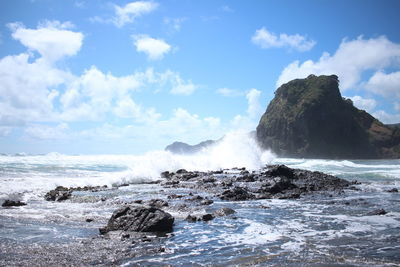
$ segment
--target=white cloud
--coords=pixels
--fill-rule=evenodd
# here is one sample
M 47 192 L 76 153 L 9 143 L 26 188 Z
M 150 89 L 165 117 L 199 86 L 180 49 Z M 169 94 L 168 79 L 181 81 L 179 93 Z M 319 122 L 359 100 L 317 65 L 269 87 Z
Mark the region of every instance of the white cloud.
M 53 67 L 45 61 L 37 60 L 31 63 L 29 55 L 24 53 L 16 56 L 8 56 L 0 59 L 0 117 L 2 122 L 7 118 L 13 118 L 12 121 L 48 121 L 53 119 L 53 102 L 58 94 L 54 89 L 72 79 L 72 75 L 68 73 Z
M 247 131 L 254 131 L 259 121 L 260 116 L 264 112 L 260 102 L 261 91 L 253 88 L 248 91 L 246 95 L 247 102 L 248 106 L 245 115 L 236 115 L 233 119 L 230 124 L 231 124 L 230 128 L 234 130 L 238 130 L 239 129 Z
M 197 86 L 190 81 L 184 81 L 180 76 L 176 76 L 175 80 L 173 82 L 173 86 L 170 92 L 171 94 L 180 95 L 189 95 L 193 93 L 197 88 Z
M 158 39 L 152 38 L 146 35 L 137 35 L 133 36 L 134 40 L 134 44 L 136 47 L 136 51 L 140 52 L 144 52 L 148 57 L 151 60 L 159 60 L 163 58 L 166 53 L 170 52 L 171 48 L 171 45 L 170 45 L 163 40 L 162 39 Z
M 400 71 L 387 74 L 381 71 L 378 71 L 372 76 L 366 84 L 365 87 L 376 94 L 384 96 L 388 98 L 400 98 Z
M 311 74 L 320 75 L 324 74 L 326 75 L 337 74 L 340 80 L 340 89 L 343 91 L 357 86 L 360 81 L 362 72 L 369 70 L 379 70 L 394 65 L 400 64 L 400 45 L 389 41 L 386 37 L 382 37 L 370 39 L 364 39 L 360 37 L 354 40 L 343 40 L 339 47 L 333 55 L 325 52 L 318 61 L 308 60 L 302 63 L 295 61 L 288 65 L 282 72 L 276 84 L 277 87 L 291 80 L 298 78 L 304 78 Z
M 372 99 L 363 98 L 363 97 L 357 95 L 353 97 L 347 97 L 351 99 L 356 107 L 360 109 L 365 110 L 368 112 L 372 112 L 375 108 L 377 105 L 377 104 L 376 100 Z
M 68 138 L 69 134 L 68 135 L 69 128 L 68 124 L 64 123 L 61 123 L 55 126 L 50 126 L 38 124 L 31 125 L 26 128 L 25 129 L 25 134 L 26 134 L 32 138 L 45 140 L 56 139 L 64 139 Z
M 136 122 L 142 122 L 147 123 L 152 122 L 158 119 L 161 115 L 162 114 L 157 113 L 155 109 L 153 108 L 149 108 L 145 109 L 140 105 L 134 102 L 131 97 L 126 97 L 118 100 L 114 108 L 114 114 L 122 118 L 131 118 L 135 119 Z
M 121 27 L 125 25 L 125 24 L 132 23 L 136 18 L 149 13 L 153 11 L 158 7 L 158 3 L 149 1 L 135 1 L 137 2 L 133 2 L 129 3 L 122 7 L 117 5 L 114 6 L 115 13 L 115 17 L 113 18 L 113 22 L 117 27 Z
M 79 32 L 74 32 L 66 29 L 73 27 L 73 25 L 69 22 L 61 23 L 58 21 L 47 21 L 38 25 L 37 29 L 27 29 L 22 23 L 15 23 L 7 24 L 12 31 L 12 37 L 20 42 L 31 50 L 39 52 L 43 59 L 52 62 L 56 61 L 66 56 L 73 56 L 80 50 L 84 36 Z
M 248 93 L 246 94 L 246 98 L 248 102 L 248 107 L 247 112 L 250 118 L 255 119 L 259 119 L 260 116 L 263 111 L 259 100 L 261 95 L 261 91 L 258 90 L 253 88 L 254 89 L 250 89 Z
M 390 114 L 385 111 L 381 110 L 375 111 L 372 115 L 377 118 L 382 122 L 388 124 L 400 123 L 400 114 Z
M 276 47 L 274 48 L 286 47 L 297 50 L 301 52 L 307 51 L 312 49 L 316 43 L 314 40 L 308 40 L 307 37 L 297 34 L 293 35 L 289 35 L 285 33 L 278 34 L 279 36 L 275 34 L 270 32 L 264 27 L 260 29 L 256 30 L 255 34 L 252 37 L 252 42 L 257 45 L 264 49 L 271 48 Z
M 242 96 L 243 94 L 244 93 L 239 90 L 227 88 L 220 88 L 216 90 L 217 93 L 223 96 L 230 97 Z

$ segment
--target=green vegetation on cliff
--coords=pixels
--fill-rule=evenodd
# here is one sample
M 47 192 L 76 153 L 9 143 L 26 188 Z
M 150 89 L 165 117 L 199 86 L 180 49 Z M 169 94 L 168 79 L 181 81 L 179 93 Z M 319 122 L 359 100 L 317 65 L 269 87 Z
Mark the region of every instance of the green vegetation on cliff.
M 339 81 L 337 75 L 325 76 L 319 76 L 311 75 L 305 79 L 298 79 L 288 82 L 277 89 L 274 97 L 260 121 L 256 132 L 259 143 L 265 148 L 271 149 L 280 156 L 315 158 L 356 158 L 360 159 L 377 158 L 400 158 L 400 128 L 387 126 L 366 112 L 355 108 L 351 100 L 342 98 L 338 87 Z

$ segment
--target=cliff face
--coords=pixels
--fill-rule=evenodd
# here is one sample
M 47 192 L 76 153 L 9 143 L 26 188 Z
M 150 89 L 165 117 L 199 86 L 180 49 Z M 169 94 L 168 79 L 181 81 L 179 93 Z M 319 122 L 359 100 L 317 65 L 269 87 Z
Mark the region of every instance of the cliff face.
M 400 128 L 386 126 L 365 111 L 357 109 L 350 100 L 342 98 L 338 87 L 339 81 L 337 75 L 325 76 L 319 76 L 311 75 L 305 79 L 297 79 L 289 82 L 278 88 L 273 99 L 259 122 L 256 133 L 259 143 L 265 148 L 271 149 L 280 156 L 315 158 L 346 158 L 350 159 L 387 158 L 400 158 Z

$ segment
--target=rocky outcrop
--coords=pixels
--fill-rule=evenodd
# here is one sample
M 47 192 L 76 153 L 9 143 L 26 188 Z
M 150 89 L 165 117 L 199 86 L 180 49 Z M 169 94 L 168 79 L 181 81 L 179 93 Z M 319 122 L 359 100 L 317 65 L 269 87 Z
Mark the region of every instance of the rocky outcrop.
M 164 150 L 169 151 L 176 154 L 191 154 L 199 152 L 203 149 L 208 147 L 216 143 L 218 141 L 211 140 L 207 140 L 195 145 L 191 145 L 181 142 L 175 142 L 169 145 Z
M 173 228 L 174 218 L 172 215 L 159 209 L 155 207 L 139 206 L 127 206 L 114 211 L 114 212 L 108 222 L 107 226 L 99 229 L 101 234 L 104 234 L 111 231 L 122 231 L 145 232 L 171 232 Z
M 360 159 L 385 158 L 400 158 L 400 128 L 396 125 L 386 126 L 365 111 L 357 109 L 353 104 L 351 100 L 342 98 L 339 89 L 339 81 L 337 75 L 325 76 L 319 76 L 311 75 L 305 79 L 297 79 L 284 84 L 278 88 L 273 99 L 261 119 L 256 131 L 257 140 L 265 149 L 271 149 L 280 156 L 314 158 L 337 158 Z
M 244 169 L 238 169 L 210 172 L 193 172 L 182 170 L 178 173 L 168 172 L 164 172 L 164 174 L 168 173 L 167 178 L 171 183 L 165 182 L 163 187 L 183 188 L 187 188 L 207 192 L 222 200 L 233 201 L 242 201 L 258 199 L 294 199 L 299 198 L 303 195 L 326 192 L 330 195 L 336 193 L 340 193 L 345 189 L 350 187 L 351 183 L 346 180 L 327 174 L 298 169 L 293 169 L 283 165 L 271 165 L 259 171 L 250 172 Z
M 73 187 L 67 188 L 69 187 L 59 186 L 57 187 L 53 190 L 51 190 L 45 194 L 44 199 L 48 201 L 56 201 L 60 202 L 71 198 L 73 192 L 76 191 L 89 191 L 96 192 L 105 190 L 108 188 L 107 185 L 103 185 L 105 186 L 93 186 L 77 187 Z
M 2 207 L 11 207 L 15 206 L 15 207 L 19 206 L 23 206 L 28 205 L 24 202 L 20 201 L 9 200 L 5 200 L 2 205 Z

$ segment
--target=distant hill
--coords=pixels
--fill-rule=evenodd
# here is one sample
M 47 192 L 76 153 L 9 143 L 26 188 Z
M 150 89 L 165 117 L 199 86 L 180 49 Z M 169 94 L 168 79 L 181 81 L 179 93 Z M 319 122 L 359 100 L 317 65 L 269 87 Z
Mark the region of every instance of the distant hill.
M 175 142 L 169 145 L 164 150 L 169 151 L 176 154 L 192 154 L 200 151 L 205 148 L 210 146 L 216 143 L 218 141 L 211 140 L 207 140 L 195 145 L 191 145 L 181 142 Z
M 265 148 L 271 149 L 280 156 L 314 158 L 336 158 L 359 159 L 394 158 L 400 158 L 400 129 L 399 124 L 393 125 L 385 125 L 365 111 L 357 109 L 353 104 L 351 100 L 342 98 L 338 87 L 339 81 L 337 75 L 325 76 L 319 76 L 311 75 L 305 79 L 299 79 L 293 80 L 279 87 L 257 127 L 256 134 L 258 142 Z

